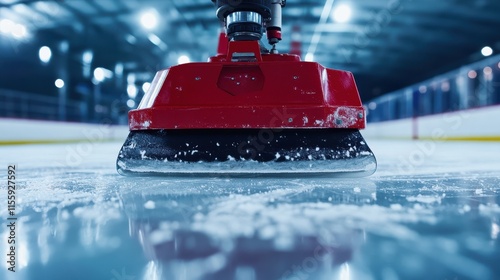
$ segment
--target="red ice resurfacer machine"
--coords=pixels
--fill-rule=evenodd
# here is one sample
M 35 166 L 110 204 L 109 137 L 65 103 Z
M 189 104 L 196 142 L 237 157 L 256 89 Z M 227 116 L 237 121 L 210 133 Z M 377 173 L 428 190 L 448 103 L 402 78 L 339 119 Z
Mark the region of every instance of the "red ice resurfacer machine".
M 321 174 L 356 177 L 371 175 L 376 169 L 376 159 L 358 130 L 365 128 L 365 113 L 351 72 L 329 69 L 315 62 L 304 62 L 296 55 L 278 53 L 275 46 L 281 39 L 281 12 L 285 2 L 272 0 L 250 1 L 213 0 L 217 10 L 217 16 L 224 24 L 226 32 L 220 38 L 218 53 L 206 62 L 181 64 L 158 72 L 137 109 L 128 112 L 130 133 L 119 153 L 116 168 L 121 175 L 159 174 L 174 175 L 210 174 L 214 175 L 237 174 L 249 175 L 260 174 Z M 264 33 L 272 47 L 269 51 L 259 43 Z

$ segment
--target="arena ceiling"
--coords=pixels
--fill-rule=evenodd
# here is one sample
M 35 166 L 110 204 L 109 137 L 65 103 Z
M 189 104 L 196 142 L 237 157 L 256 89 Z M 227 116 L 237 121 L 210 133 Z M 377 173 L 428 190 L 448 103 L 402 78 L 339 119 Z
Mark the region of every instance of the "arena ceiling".
M 481 49 L 485 46 L 490 46 L 494 52 L 500 51 L 500 1 L 492 0 L 288 0 L 283 11 L 283 41 L 277 46 L 281 53 L 289 51 L 292 38 L 300 41 L 303 58 L 307 56 L 328 67 L 352 71 L 356 77 L 362 98 L 366 100 L 466 63 L 481 59 Z M 0 61 L 2 61 L 0 87 L 14 87 L 29 78 L 33 85 L 22 90 L 33 91 L 44 88 L 43 80 L 57 75 L 58 68 L 40 68 L 37 50 L 42 46 L 48 46 L 55 52 L 62 49 L 68 52 L 67 66 L 70 79 L 75 82 L 85 78 L 80 74 L 85 66 L 82 57 L 91 55 L 91 68 L 101 67 L 115 71 L 117 63 L 123 67 L 123 73 L 136 73 L 137 81 L 150 79 L 156 70 L 176 64 L 179 56 L 184 55 L 189 57 L 191 61 L 204 61 L 215 52 L 220 24 L 216 17 L 213 3 L 209 0 L 176 1 L 172 0 L 69 0 L 47 1 L 25 0 L 0 0 Z M 148 30 L 141 23 L 141 16 L 145 11 L 157 15 L 157 26 Z M 347 11 L 340 11 L 341 19 L 334 19 L 335 12 L 342 5 L 349 7 L 351 16 L 340 21 Z M 21 29 L 8 36 L 13 24 Z

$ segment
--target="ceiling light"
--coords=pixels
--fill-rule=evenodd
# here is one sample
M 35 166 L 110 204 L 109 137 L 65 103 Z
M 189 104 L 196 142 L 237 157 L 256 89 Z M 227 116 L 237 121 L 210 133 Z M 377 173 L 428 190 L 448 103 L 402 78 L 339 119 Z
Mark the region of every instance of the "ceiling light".
M 127 106 L 130 108 L 134 108 L 136 104 L 134 100 L 130 99 L 127 101 Z
M 150 30 L 155 28 L 157 26 L 158 22 L 157 14 L 156 11 L 152 10 L 148 11 L 146 11 L 141 14 L 140 17 L 140 22 L 142 26 L 146 29 Z
M 470 70 L 468 73 L 468 77 L 471 79 L 475 79 L 477 76 L 477 72 L 473 70 Z
M 488 57 L 486 56 L 491 56 L 493 53 L 493 49 L 491 47 L 487 46 L 486 46 L 482 48 L 481 53 L 483 56 Z
M 377 103 L 373 102 L 371 102 L 368 104 L 368 108 L 371 110 L 375 110 L 377 107 Z
M 486 67 L 483 69 L 483 73 L 486 75 L 491 75 L 492 73 L 492 68 L 490 67 Z
M 448 81 L 444 81 L 441 85 L 441 90 L 444 92 L 448 92 L 450 89 L 450 83 Z
M 133 99 L 137 96 L 137 87 L 133 84 L 129 84 L 127 87 L 127 93 L 130 98 Z
M 152 84 L 148 82 L 144 82 L 146 83 L 143 83 L 142 88 L 142 90 L 146 93 L 149 89 L 151 85 Z
M 99 67 L 95 69 L 93 75 L 94 73 L 94 78 L 97 82 L 101 82 L 104 81 L 105 77 L 105 75 L 103 70 L 104 69 Z
M 21 24 L 15 24 L 13 27 L 12 32 L 11 32 L 13 37 L 18 38 L 16 39 L 21 39 L 27 36 L 27 30 L 25 26 Z
M 57 79 L 55 82 L 55 86 L 60 89 L 64 87 L 65 83 L 62 79 Z
M 49 62 L 51 58 L 52 54 L 50 47 L 44 46 L 39 49 L 39 58 L 41 62 L 45 64 Z
M 93 59 L 93 54 L 92 50 L 87 50 L 85 51 L 84 51 L 82 56 L 82 60 L 84 64 L 91 64 Z
M 134 73 L 128 73 L 127 78 L 127 83 L 130 84 L 134 84 L 136 81 L 136 74 Z
M 120 77 L 123 76 L 124 67 L 123 63 L 120 62 L 116 64 L 114 70 L 115 75 Z
M 7 34 L 17 39 L 22 39 L 26 37 L 28 33 L 26 28 L 23 24 L 19 24 L 12 21 L 8 19 L 4 19 L 0 21 L 0 33 Z
M 100 67 L 99 67 L 95 69 L 93 73 L 94 77 L 94 84 L 102 82 L 106 79 L 112 78 L 113 76 L 113 72 L 108 69 Z
M 15 24 L 11 20 L 5 19 L 4 19 L 0 21 L 0 32 L 6 34 L 10 34 L 12 31 Z
M 190 58 L 189 57 L 185 55 L 181 55 L 180 57 L 179 55 L 178 61 L 177 59 L 178 64 L 183 64 L 188 63 L 190 62 Z
M 343 23 L 344 23 L 350 20 L 351 16 L 351 9 L 348 5 L 342 4 L 343 5 L 339 5 L 333 12 L 333 18 L 336 22 Z

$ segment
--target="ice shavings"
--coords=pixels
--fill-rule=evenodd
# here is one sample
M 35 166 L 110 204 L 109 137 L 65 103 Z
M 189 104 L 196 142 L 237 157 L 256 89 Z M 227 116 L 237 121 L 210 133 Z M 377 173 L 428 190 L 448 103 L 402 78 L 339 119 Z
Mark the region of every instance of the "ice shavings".
M 212 207 L 211 211 L 201 219 L 193 220 L 192 229 L 203 232 L 218 239 L 222 239 L 253 236 L 257 234 L 262 238 L 274 240 L 276 245 L 283 249 L 290 249 L 281 242 L 296 235 L 316 235 L 315 229 L 318 224 L 328 228 L 324 225 L 333 225 L 328 230 L 335 231 L 336 225 L 351 221 L 347 224 L 362 224 L 365 230 L 388 236 L 396 236 L 403 239 L 411 239 L 419 236 L 401 223 L 423 221 L 431 223 L 435 222 L 434 217 L 420 213 L 415 213 L 416 210 L 406 211 L 401 207 L 397 208 L 389 208 L 373 205 L 358 206 L 352 205 L 334 205 L 327 203 L 305 203 L 296 205 L 282 204 L 275 207 L 269 207 L 264 204 L 249 200 L 243 196 L 233 196 L 230 201 L 225 201 Z M 387 225 L 383 227 L 377 226 L 380 224 Z M 288 246 L 293 245 L 289 242 Z
M 345 107 L 338 107 L 336 111 L 334 112 L 333 116 L 329 115 L 329 121 L 334 121 L 337 127 L 343 128 L 348 127 L 353 125 L 357 122 L 359 118 L 358 119 L 359 110 L 355 108 Z
M 97 223 L 101 223 L 101 222 L 113 219 L 119 219 L 121 216 L 119 209 L 115 207 L 101 207 L 101 205 L 92 205 L 90 206 L 78 207 L 73 210 L 73 215 L 81 219 L 87 219 L 97 221 Z
M 131 140 L 128 146 L 125 147 L 129 149 L 133 149 L 135 148 L 137 144 L 136 141 L 132 140 L 132 142 Z
M 118 159 L 117 164 L 121 169 L 126 170 L 127 168 L 127 166 L 125 162 L 121 160 L 119 160 Z
M 317 126 L 318 126 L 322 127 L 324 124 L 325 123 L 324 120 L 317 120 L 313 123 Z
M 426 195 L 419 194 L 416 196 L 410 196 L 406 198 L 407 201 L 412 202 L 417 202 L 429 204 L 434 203 L 441 203 L 442 197 L 443 199 L 445 195 L 438 196 Z
M 458 212 L 461 214 L 467 213 L 471 211 L 473 209 L 468 205 L 467 204 L 465 205 L 461 208 L 458 209 Z
M 404 209 L 402 205 L 400 204 L 391 204 L 390 207 L 390 209 L 400 211 Z
M 478 208 L 481 214 L 485 215 L 490 216 L 493 214 L 500 214 L 500 206 L 497 204 L 480 204 Z
M 143 159 L 147 159 L 150 158 L 145 155 L 146 154 L 146 150 L 142 150 L 140 151 L 141 159 L 145 160 Z
M 155 209 L 156 205 L 155 207 L 155 202 L 151 200 L 149 200 L 144 204 L 144 208 L 149 209 Z
M 293 237 L 312 232 L 317 236 L 320 232 L 349 234 L 361 231 L 369 237 L 362 246 L 367 250 L 354 249 L 355 261 L 379 264 L 379 260 L 389 255 L 383 252 L 374 256 L 365 253 L 378 249 L 401 250 L 401 254 L 394 254 L 388 256 L 401 256 L 404 262 L 411 262 L 412 267 L 417 267 L 421 260 L 428 258 L 450 275 L 458 274 L 458 278 L 486 279 L 484 271 L 486 265 L 477 262 L 471 255 L 478 255 L 468 249 L 483 253 L 484 260 L 494 264 L 494 257 L 498 252 L 490 239 L 498 235 L 498 219 L 500 212 L 498 204 L 498 158 L 495 152 L 490 151 L 499 145 L 462 144 L 448 143 L 436 150 L 436 155 L 426 156 L 423 165 L 417 165 L 413 171 L 405 169 L 400 172 L 397 167 L 400 157 L 407 159 L 407 153 L 403 152 L 406 142 L 380 142 L 368 140 L 380 154 L 382 175 L 375 179 L 377 191 L 367 191 L 367 197 L 380 198 L 376 203 L 383 204 L 389 200 L 394 206 L 384 207 L 377 205 L 346 205 L 327 192 L 322 198 L 329 206 L 315 200 L 306 201 L 305 192 L 296 191 L 301 187 L 288 179 L 277 184 L 284 192 L 266 192 L 264 186 L 274 184 L 265 179 L 258 182 L 225 180 L 224 189 L 233 192 L 241 187 L 245 194 L 229 195 L 202 180 L 167 180 L 148 177 L 141 180 L 116 176 L 114 168 L 115 152 L 121 143 L 110 145 L 96 145 L 97 156 L 87 157 L 78 168 L 43 172 L 34 169 L 51 165 L 51 161 L 35 161 L 36 155 L 40 154 L 40 158 L 54 154 L 50 145 L 23 147 L 29 155 L 13 157 L 24 165 L 23 179 L 27 182 L 21 192 L 23 201 L 19 205 L 24 208 L 31 207 L 38 213 L 62 207 L 61 220 L 80 218 L 82 231 L 75 231 L 76 235 L 85 234 L 85 244 L 94 245 L 92 237 L 87 230 L 99 228 L 99 237 L 108 232 L 111 223 L 103 223 L 99 216 L 108 215 L 108 210 L 102 209 L 103 201 L 98 202 L 99 208 L 83 206 L 94 201 L 117 186 L 139 189 L 133 200 L 123 201 L 124 205 L 135 205 L 130 217 L 133 218 L 149 199 L 141 196 L 144 188 L 153 185 L 161 186 L 164 195 L 177 192 L 180 196 L 190 198 L 198 196 L 201 189 L 209 188 L 209 194 L 203 194 L 203 211 L 196 208 L 194 203 L 188 204 L 202 213 L 187 217 L 182 229 L 192 230 L 192 221 L 196 221 L 202 233 L 211 233 L 203 226 L 213 221 L 222 221 L 215 236 L 209 236 L 223 248 L 230 248 L 231 242 L 240 236 L 238 229 L 232 229 L 228 239 L 219 238 L 226 233 L 225 223 L 251 223 L 246 227 L 257 236 L 270 240 L 275 247 L 285 249 L 294 246 Z M 410 203 L 403 197 L 415 197 L 425 188 L 426 196 L 441 197 L 443 192 L 452 199 L 443 200 L 443 204 L 416 202 Z M 168 227 L 161 227 L 152 239 L 159 243 L 172 238 L 167 233 L 180 229 L 177 221 L 167 221 Z M 264 205 L 259 211 L 253 212 L 239 208 L 226 200 L 232 200 L 236 203 Z M 475 223 L 476 219 L 456 219 L 454 213 L 461 214 L 461 208 L 472 218 L 481 215 L 485 222 Z M 453 162 L 457 150 L 462 152 L 463 162 Z M 143 212 L 165 214 L 159 202 L 155 210 Z M 434 277 L 425 271 L 415 277 L 422 279 Z M 374 234 L 388 236 L 388 240 L 370 239 Z M 17 147 L 8 147 L 3 150 L 8 156 Z M 334 180 L 324 186 L 331 188 L 338 183 Z M 97 179 L 95 175 L 103 171 L 107 175 Z M 64 146 L 55 145 L 54 151 L 64 150 Z M 301 225 L 312 225 L 312 230 L 302 229 Z M 352 193 L 353 185 L 346 187 L 346 192 Z M 311 219 L 310 224 L 302 223 L 302 219 Z M 478 188 L 484 190 L 481 195 L 475 193 Z M 414 149 L 413 142 L 409 142 L 410 152 Z M 178 209 L 177 204 L 171 203 L 171 209 Z M 63 231 L 59 228 L 57 232 L 58 239 Z M 227 211 L 235 210 L 236 214 L 232 216 Z M 389 260 L 385 265 L 396 265 Z M 225 204 L 230 204 L 225 210 L 221 209 Z M 311 176 L 304 176 L 304 180 L 309 180 Z M 437 219 L 439 223 L 429 227 Z M 475 171 L 487 167 L 486 171 Z M 377 247 L 381 243 L 389 246 Z M 39 153 L 41 146 L 45 153 Z M 279 234 L 288 229 L 283 236 Z M 445 225 L 447 230 L 441 231 Z M 487 148 L 487 152 L 480 151 Z M 247 193 L 258 192 L 253 195 Z

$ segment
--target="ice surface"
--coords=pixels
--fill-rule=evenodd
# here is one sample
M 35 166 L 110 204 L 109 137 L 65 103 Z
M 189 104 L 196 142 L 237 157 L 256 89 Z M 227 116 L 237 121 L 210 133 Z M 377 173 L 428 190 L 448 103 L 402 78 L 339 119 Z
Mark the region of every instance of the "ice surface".
M 1 165 L 18 164 L 17 214 L 18 270 L 15 274 L 8 271 L 4 264 L 0 279 L 297 279 L 500 279 L 500 226 L 500 144 L 492 143 L 374 141 L 367 139 L 379 162 L 378 170 L 372 177 L 355 179 L 307 177 L 300 178 L 126 177 L 119 176 L 115 170 L 115 162 L 121 143 L 87 143 L 64 145 L 0 146 Z M 6 256 L 6 227 L 2 227 L 0 245 L 0 255 Z M 5 222 L 8 210 L 5 206 L 0 209 L 0 216 Z M 0 180 L 7 181 L 4 173 Z

